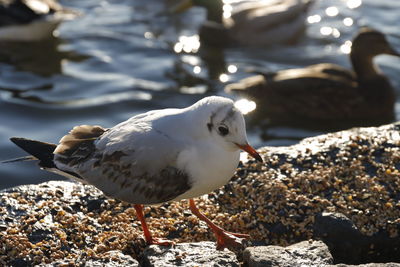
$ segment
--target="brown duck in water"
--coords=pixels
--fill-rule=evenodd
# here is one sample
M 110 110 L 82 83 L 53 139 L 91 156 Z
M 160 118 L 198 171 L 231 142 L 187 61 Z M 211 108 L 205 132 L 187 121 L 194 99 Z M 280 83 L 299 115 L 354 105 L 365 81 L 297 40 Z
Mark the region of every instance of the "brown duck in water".
M 392 121 L 394 117 L 395 92 L 389 81 L 379 70 L 373 62 L 374 57 L 381 54 L 400 56 L 390 45 L 383 34 L 370 28 L 363 27 L 354 39 L 350 56 L 354 71 L 346 69 L 338 65 L 327 63 L 312 65 L 304 68 L 283 70 L 277 72 L 249 77 L 225 87 L 225 91 L 243 95 L 253 99 L 257 104 L 257 115 L 270 118 L 272 122 L 291 122 L 316 124 L 321 123 L 335 127 L 343 124 L 350 125 L 373 125 Z

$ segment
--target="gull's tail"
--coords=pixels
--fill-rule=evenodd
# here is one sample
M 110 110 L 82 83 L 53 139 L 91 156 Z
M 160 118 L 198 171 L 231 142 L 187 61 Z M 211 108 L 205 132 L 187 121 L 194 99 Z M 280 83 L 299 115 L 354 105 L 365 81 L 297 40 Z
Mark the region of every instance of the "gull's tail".
M 54 152 L 57 146 L 56 144 L 49 143 L 33 140 L 17 137 L 13 137 L 9 139 L 15 144 L 27 152 L 32 155 L 4 161 L 1 163 L 8 163 L 22 161 L 37 160 L 39 161 L 38 165 L 42 168 L 46 170 L 51 172 L 56 173 L 65 177 L 84 182 L 80 176 L 76 173 L 69 171 L 65 171 L 60 169 L 55 165 L 54 160 Z
M 36 160 L 38 159 L 33 156 L 23 156 L 25 157 L 21 157 L 7 160 L 3 161 L 0 162 L 3 163 L 12 163 L 22 161 L 27 161 Z
M 13 137 L 9 139 L 18 146 L 30 154 L 32 155 L 20 158 L 3 161 L 3 163 L 7 163 L 20 161 L 35 160 L 39 160 L 39 166 L 43 168 L 56 168 L 56 167 L 53 161 L 54 156 L 53 152 L 57 146 L 55 144 L 47 143 L 39 141 L 33 140 L 17 137 Z

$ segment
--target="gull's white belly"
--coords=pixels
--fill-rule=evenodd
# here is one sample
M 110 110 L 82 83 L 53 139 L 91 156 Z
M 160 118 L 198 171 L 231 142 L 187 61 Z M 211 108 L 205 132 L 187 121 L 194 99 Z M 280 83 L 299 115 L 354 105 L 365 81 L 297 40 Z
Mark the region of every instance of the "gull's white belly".
M 239 161 L 239 157 L 240 153 L 239 150 L 229 152 L 213 147 L 208 150 L 204 149 L 207 152 L 195 151 L 193 150 L 183 151 L 179 157 L 178 162 L 179 165 L 183 166 L 190 177 L 192 185 L 191 189 L 186 192 L 174 200 L 177 200 L 191 198 L 200 196 L 208 193 L 223 186 L 230 180 L 237 168 Z

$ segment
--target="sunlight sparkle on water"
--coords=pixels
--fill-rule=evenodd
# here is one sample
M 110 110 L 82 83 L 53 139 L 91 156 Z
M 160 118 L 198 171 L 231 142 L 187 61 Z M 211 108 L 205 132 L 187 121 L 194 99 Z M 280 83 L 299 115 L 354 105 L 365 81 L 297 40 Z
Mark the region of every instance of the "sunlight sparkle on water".
M 255 110 L 256 108 L 256 103 L 247 99 L 241 99 L 237 101 L 236 100 L 235 104 L 234 104 L 236 108 L 241 111 L 242 114 L 247 114 L 250 112 Z
M 201 62 L 201 61 L 198 57 L 190 55 L 186 55 L 182 56 L 182 61 L 185 63 L 189 64 L 193 66 L 196 66 L 200 64 Z
M 325 26 L 320 28 L 320 33 L 325 36 L 327 36 L 331 34 L 332 34 L 333 30 L 333 28 Z
M 174 50 L 176 53 L 180 53 L 183 49 L 183 47 L 182 43 L 179 42 L 174 45 Z
M 352 42 L 348 40 L 346 41 L 345 42 L 345 43 L 340 46 L 340 48 L 341 52 L 345 54 L 349 54 L 351 51 Z
M 362 4 L 362 0 L 348 0 L 346 3 L 348 8 L 353 9 L 358 7 Z
M 326 8 L 325 12 L 328 16 L 333 17 L 338 15 L 339 13 L 339 11 L 337 7 L 333 6 Z
M 180 35 L 179 40 L 174 46 L 174 51 L 177 53 L 179 53 L 183 51 L 187 53 L 196 53 L 200 47 L 199 35 L 194 35 L 192 36 L 181 36 Z
M 307 21 L 307 22 L 311 24 L 320 22 L 321 20 L 321 16 L 319 15 L 311 15 L 313 16 L 308 16 Z
M 54 30 L 52 34 L 54 37 L 59 37 L 60 33 L 58 30 Z
M 228 72 L 231 73 L 236 73 L 237 71 L 237 67 L 234 65 L 229 65 L 227 68 Z
M 229 4 L 224 4 L 223 7 L 223 17 L 226 18 L 230 18 L 232 13 L 233 7 Z
M 338 38 L 339 38 L 341 34 L 340 35 L 340 31 L 336 28 L 333 28 L 332 35 L 333 37 Z
M 146 32 L 145 31 L 144 36 L 146 39 L 150 39 L 154 38 L 154 34 L 150 32 Z
M 49 12 L 50 10 L 50 9 L 49 5 L 45 4 L 46 3 L 38 0 L 34 0 L 32 1 L 28 1 L 27 5 L 33 10 L 39 13 L 41 13 L 45 14 Z
M 336 28 L 328 27 L 329 26 L 325 26 L 320 28 L 320 33 L 325 36 L 327 36 L 331 35 L 336 38 L 339 38 L 341 34 L 340 35 L 340 31 Z
M 344 25 L 349 27 L 353 25 L 354 22 L 352 18 L 348 17 L 347 17 L 343 19 L 343 23 Z
M 201 67 L 199 66 L 194 66 L 193 71 L 195 74 L 199 74 L 201 71 Z
M 219 80 L 223 83 L 227 82 L 229 80 L 229 76 L 227 74 L 223 73 L 219 76 Z

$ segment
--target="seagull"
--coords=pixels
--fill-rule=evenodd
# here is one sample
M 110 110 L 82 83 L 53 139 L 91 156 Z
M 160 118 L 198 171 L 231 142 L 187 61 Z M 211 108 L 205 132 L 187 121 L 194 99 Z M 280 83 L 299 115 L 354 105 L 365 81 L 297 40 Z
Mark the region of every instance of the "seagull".
M 52 36 L 54 31 L 61 22 L 65 20 L 69 20 L 74 18 L 79 14 L 75 11 L 65 8 L 53 0 L 0 0 L 0 41 L 39 41 L 44 39 L 48 39 Z
M 12 136 L 11 141 L 31 155 L 13 161 L 30 160 L 38 160 L 41 168 L 96 187 L 109 197 L 118 199 L 133 204 L 142 227 L 147 244 L 174 245 L 170 240 L 154 237 L 150 233 L 143 214 L 143 205 L 157 205 L 165 202 L 189 199 L 190 211 L 210 227 L 217 239 L 217 249 L 235 249 L 241 246 L 243 239 L 248 238 L 247 234 L 227 232 L 215 224 L 199 211 L 193 199 L 225 185 L 233 175 L 239 163 L 240 148 L 262 163 L 262 158 L 247 140 L 244 117 L 229 98 L 211 96 L 202 99 L 191 106 L 181 109 L 173 108 L 150 111 L 133 117 L 111 128 L 106 129 L 100 126 L 81 125 L 75 127 L 61 139 L 58 145 Z

